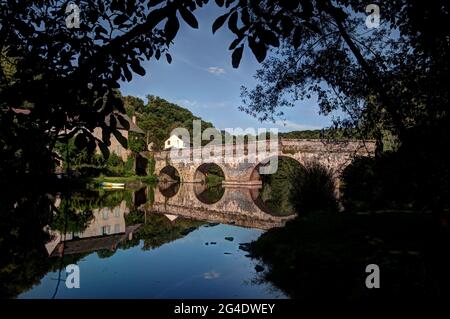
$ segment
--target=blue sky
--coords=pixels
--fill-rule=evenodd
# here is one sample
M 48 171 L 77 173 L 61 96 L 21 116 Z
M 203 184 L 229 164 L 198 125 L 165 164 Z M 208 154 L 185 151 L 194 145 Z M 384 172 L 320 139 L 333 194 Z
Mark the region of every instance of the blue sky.
M 149 94 L 156 95 L 187 108 L 193 113 L 212 123 L 219 129 L 233 128 L 264 127 L 276 127 L 282 132 L 295 130 L 316 129 L 329 126 L 331 122 L 331 117 L 326 117 L 318 114 L 318 107 L 315 99 L 300 102 L 293 108 L 284 109 L 285 117 L 275 123 L 269 122 L 262 123 L 238 109 L 241 104 L 240 89 L 242 85 L 253 88 L 256 82 L 253 77 L 259 65 L 250 50 L 246 48 L 238 70 L 231 67 L 231 52 L 227 48 L 234 38 L 233 34 L 227 29 L 226 25 L 213 35 L 211 29 L 212 22 L 222 13 L 222 9 L 211 4 L 198 10 L 195 14 L 199 23 L 199 29 L 193 29 L 180 19 L 181 27 L 170 50 L 173 60 L 171 64 L 167 63 L 164 57 L 158 61 L 153 59 L 143 65 L 147 73 L 143 78 L 135 74 L 131 82 L 121 84 L 122 94 L 137 96 L 143 98 Z

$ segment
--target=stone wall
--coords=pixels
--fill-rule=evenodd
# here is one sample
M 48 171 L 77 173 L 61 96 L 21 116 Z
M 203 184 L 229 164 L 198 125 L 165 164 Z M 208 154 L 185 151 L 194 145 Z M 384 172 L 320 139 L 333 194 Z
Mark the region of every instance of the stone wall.
M 181 184 L 177 192 L 171 197 L 165 197 L 158 187 L 155 189 L 154 201 L 152 205 L 146 209 L 151 212 L 174 215 L 201 220 L 223 223 L 231 223 L 242 226 L 263 229 L 269 229 L 275 227 L 282 227 L 286 222 L 295 216 L 274 216 L 265 211 L 258 201 L 257 193 L 257 189 L 243 188 L 225 188 L 224 193 L 221 199 L 215 203 L 211 204 L 207 204 L 200 201 L 198 195 L 198 189 L 196 189 L 196 184 L 190 183 Z
M 287 157 L 292 158 L 299 162 L 302 166 L 310 162 L 317 162 L 323 165 L 329 169 L 338 177 L 346 166 L 350 164 L 352 160 L 355 156 L 373 156 L 375 149 L 375 143 L 371 141 L 332 142 L 317 140 L 283 140 L 279 141 L 277 150 L 263 154 L 257 153 L 255 157 L 251 158 L 247 149 L 254 147 L 257 149 L 257 145 L 227 145 L 220 148 L 204 149 L 195 149 L 185 150 L 184 157 L 178 157 L 177 161 L 172 161 L 170 151 L 154 152 L 155 164 L 155 173 L 159 174 L 163 168 L 169 165 L 174 167 L 178 172 L 182 182 L 199 182 L 196 178 L 196 172 L 199 166 L 206 162 L 200 154 L 211 155 L 207 162 L 211 162 L 217 164 L 223 171 L 225 178 L 225 184 L 254 184 L 258 177 L 256 169 L 261 163 L 266 161 L 271 157 Z M 236 154 L 231 162 L 224 163 L 224 154 Z M 194 158 L 201 158 L 195 162 Z

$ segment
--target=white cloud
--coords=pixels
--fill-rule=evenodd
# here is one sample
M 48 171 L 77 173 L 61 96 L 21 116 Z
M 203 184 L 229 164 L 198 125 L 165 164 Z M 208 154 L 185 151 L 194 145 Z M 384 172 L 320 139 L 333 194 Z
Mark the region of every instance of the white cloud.
M 220 67 L 214 66 L 212 67 L 208 67 L 208 69 L 207 69 L 209 73 L 216 74 L 223 74 L 225 73 L 225 69 Z
M 175 103 L 182 106 L 187 107 L 195 107 L 199 105 L 199 103 L 198 102 L 194 100 L 184 99 L 179 99 L 181 100 L 176 100 Z
M 285 127 L 286 128 L 294 130 L 312 130 L 321 129 L 321 127 L 317 126 L 310 125 L 297 123 L 292 121 L 286 120 L 277 120 L 275 123 L 276 125 Z
M 220 108 L 227 107 L 229 103 L 224 101 L 220 102 L 198 102 L 197 100 L 181 99 L 177 99 L 179 100 L 175 100 L 175 103 L 181 106 L 189 108 Z
M 216 279 L 220 277 L 220 273 L 213 271 L 209 272 L 204 273 L 204 279 L 208 280 L 212 279 Z

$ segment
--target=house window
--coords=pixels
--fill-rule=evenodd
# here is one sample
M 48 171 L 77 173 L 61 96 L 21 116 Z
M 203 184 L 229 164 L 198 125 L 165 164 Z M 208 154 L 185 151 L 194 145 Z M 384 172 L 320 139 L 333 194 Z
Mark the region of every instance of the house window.
M 122 146 L 118 145 L 116 147 L 116 153 L 117 155 L 121 155 L 121 147 Z
M 110 226 L 108 225 L 106 226 L 101 227 L 101 234 L 104 235 L 108 235 L 110 232 Z
M 167 143 L 167 145 L 170 145 L 170 140 L 168 140 Z
M 120 217 L 120 207 L 118 206 L 114 208 L 114 216 L 116 217 Z
M 107 215 L 109 215 L 108 210 L 104 209 L 106 210 L 103 210 L 102 214 L 103 220 L 107 220 L 109 216 Z
M 119 224 L 115 224 L 114 227 L 114 232 L 115 234 L 120 233 L 120 225 Z

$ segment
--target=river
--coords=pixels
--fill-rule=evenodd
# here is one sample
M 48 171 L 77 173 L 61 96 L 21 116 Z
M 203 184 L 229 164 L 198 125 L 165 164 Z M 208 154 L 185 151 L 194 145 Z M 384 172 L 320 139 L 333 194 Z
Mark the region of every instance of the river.
M 245 244 L 255 240 L 267 229 L 281 226 L 293 216 L 283 216 L 267 208 L 258 189 L 210 187 L 198 184 L 160 184 L 147 186 L 136 190 L 85 190 L 74 192 L 69 196 L 55 194 L 54 205 L 60 212 L 45 229 L 50 239 L 44 243 L 47 260 L 39 262 L 40 267 L 33 284 L 19 290 L 17 298 L 243 298 L 289 298 L 282 291 L 263 279 L 267 267 L 262 262 L 251 257 L 247 251 Z M 72 263 L 79 267 L 79 288 L 67 288 L 66 283 L 67 273 L 65 267 Z

